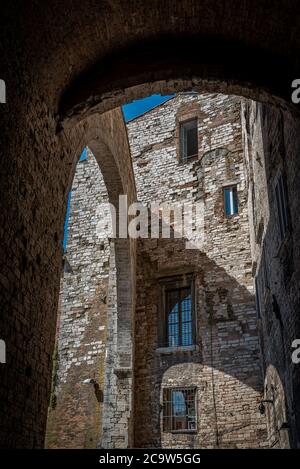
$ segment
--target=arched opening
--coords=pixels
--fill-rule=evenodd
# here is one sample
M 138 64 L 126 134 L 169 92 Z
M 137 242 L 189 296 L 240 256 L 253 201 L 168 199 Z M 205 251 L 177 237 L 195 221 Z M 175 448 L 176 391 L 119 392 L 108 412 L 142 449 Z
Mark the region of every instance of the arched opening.
M 163 3 L 150 15 L 147 7 L 141 4 L 138 11 L 134 11 L 135 4 L 130 2 L 126 8 L 104 7 L 93 2 L 77 7 L 70 17 L 70 29 L 61 22 L 71 5 L 45 2 L 17 11 L 17 6 L 11 4 L 3 17 L 5 22 L 15 16 L 20 27 L 17 35 L 7 34 L 2 62 L 11 90 L 7 90 L 7 111 L 0 115 L 4 130 L 1 135 L 6 151 L 3 160 L 1 225 L 4 229 L 1 247 L 3 260 L 3 337 L 7 346 L 7 367 L 0 370 L 4 375 L 1 386 L 5 408 L 1 445 L 13 447 L 43 447 L 49 388 L 62 255 L 60 243 L 68 194 L 79 153 L 85 145 L 89 145 L 97 159 L 97 152 L 93 147 L 95 128 L 101 127 L 101 133 L 114 158 L 124 190 L 134 200 L 134 188 L 124 133 L 124 126 L 118 113 L 110 110 L 127 101 L 154 92 L 171 93 L 191 89 L 202 91 L 233 93 L 274 104 L 273 108 L 262 106 L 259 110 L 264 127 L 263 149 L 267 162 L 272 152 L 270 143 L 276 133 L 276 152 L 281 155 L 289 185 L 288 196 L 293 228 L 291 236 L 293 250 L 282 245 L 283 267 L 275 266 L 273 280 L 280 283 L 279 296 L 269 309 L 276 312 L 273 323 L 282 331 L 280 320 L 288 325 L 289 335 L 275 334 L 278 345 L 282 339 L 286 363 L 289 359 L 289 338 L 299 335 L 299 323 L 295 317 L 299 304 L 298 271 L 298 247 L 299 231 L 296 214 L 299 200 L 298 182 L 299 121 L 297 108 L 290 112 L 291 81 L 298 75 L 298 25 L 293 5 L 289 5 L 282 16 L 280 5 L 269 10 L 259 2 L 233 2 L 231 6 L 205 1 L 193 6 L 193 15 L 190 2 Z M 253 239 L 260 240 L 266 222 L 259 220 Z M 286 398 L 290 408 L 300 407 L 296 396 L 289 392 Z M 166 39 L 180 36 L 179 60 L 174 59 L 175 41 Z M 263 202 L 270 188 L 253 199 Z M 17 68 L 11 67 L 11 57 L 19 57 Z M 38 19 L 39 28 L 31 28 L 31 18 Z M 254 124 L 245 130 L 252 141 Z M 115 180 L 106 186 L 116 195 Z M 269 164 L 267 181 L 271 180 L 273 166 Z M 25 70 L 26 79 L 21 87 L 19 79 Z M 121 369 L 118 376 L 128 378 L 127 371 Z M 147 53 L 141 61 L 141 51 L 146 44 Z M 298 371 L 294 369 L 292 382 L 298 379 Z M 300 438 L 294 430 L 294 447 Z M 281 320 L 277 308 L 287 314 Z M 133 256 L 134 250 L 132 242 L 128 251 Z M 260 253 L 254 261 L 259 268 Z M 291 377 L 287 376 L 285 386 L 295 388 L 287 382 Z M 127 60 L 121 50 L 130 52 Z M 3 32 L 11 32 L 6 23 Z M 108 24 L 114 25 L 108 34 Z M 182 61 L 182 56 L 187 50 L 186 59 Z M 110 163 L 102 172 L 109 171 Z M 272 238 L 272 228 L 267 234 Z M 294 263 L 286 261 L 291 256 Z
M 111 316 L 116 316 L 116 305 L 114 299 L 116 295 L 117 281 L 114 268 L 113 224 L 110 210 L 108 193 L 97 161 L 89 148 L 85 148 L 77 164 L 69 199 L 64 236 L 64 257 L 59 298 L 56 340 L 53 362 L 52 383 L 46 437 L 46 447 L 72 447 L 94 448 L 101 439 L 103 406 L 103 394 L 105 378 L 105 347 Z
M 265 424 L 258 412 L 258 405 L 262 396 L 261 376 L 256 328 L 257 324 L 258 305 L 254 306 L 254 290 L 250 273 L 261 282 L 260 273 L 263 269 L 263 245 L 270 242 L 268 233 L 269 221 L 265 218 L 266 227 L 252 246 L 248 238 L 255 239 L 266 206 L 255 211 L 254 204 L 259 203 L 261 191 L 269 191 L 266 168 L 267 162 L 266 142 L 261 141 L 268 134 L 262 131 L 262 125 L 267 125 L 266 117 L 262 123 L 262 113 L 282 113 L 232 96 L 190 93 L 182 93 L 167 101 L 165 108 L 169 107 L 170 116 L 162 107 L 128 123 L 127 127 L 133 167 L 130 177 L 137 184 L 138 200 L 148 204 L 157 199 L 167 202 L 183 199 L 205 199 L 205 210 L 209 215 L 203 225 L 210 235 L 205 248 L 207 257 L 203 256 L 203 248 L 186 250 L 181 239 L 168 245 L 163 239 L 153 247 L 153 240 L 139 240 L 137 248 L 137 304 L 134 321 L 128 326 L 129 309 L 123 307 L 127 299 L 121 298 L 108 346 L 111 368 L 107 367 L 104 399 L 107 403 L 108 417 L 101 422 L 103 434 L 100 444 L 106 447 L 136 445 L 140 446 L 199 445 L 210 447 L 255 447 L 267 445 L 263 427 Z M 196 278 L 197 300 L 201 306 L 198 321 L 201 332 L 194 354 L 183 350 L 183 356 L 166 358 L 170 350 L 156 351 L 155 341 L 160 340 L 155 331 L 159 325 L 154 321 L 159 315 L 158 298 L 160 294 L 157 288 L 160 282 L 171 281 L 174 276 L 190 275 L 192 270 Z M 164 405 L 164 391 L 183 369 L 190 369 L 198 390 L 200 407 L 205 409 L 200 419 L 198 436 L 193 431 L 182 439 L 176 435 L 169 439 L 163 428 L 161 410 Z M 198 120 L 200 128 L 196 157 L 180 144 L 186 139 L 185 132 L 190 131 L 193 120 Z M 113 421 L 119 403 L 122 414 L 123 432 L 113 432 L 108 420 Z M 116 265 L 130 262 L 129 250 L 122 251 L 121 246 L 126 245 L 126 240 L 118 239 L 120 250 L 116 257 Z M 241 407 L 222 389 L 222 381 L 232 384 Z M 135 344 L 134 375 L 132 371 L 133 362 L 128 354 L 132 336 Z M 182 333 L 173 337 L 173 345 L 187 345 Z M 128 424 L 129 399 L 133 399 L 134 419 Z M 113 184 L 111 191 L 115 205 L 120 192 Z M 279 142 L 282 131 L 277 122 L 273 126 Z M 183 394 L 188 392 L 184 379 L 176 383 L 183 387 Z M 259 316 L 258 323 L 261 330 L 266 326 Z M 253 437 L 247 441 L 242 435 L 244 431 Z M 256 264 L 250 265 L 251 256 L 257 257 Z M 236 224 L 230 217 L 236 215 L 240 217 Z M 99 143 L 93 147 L 104 151 Z M 236 250 L 244 253 L 232 257 Z M 257 293 L 262 301 L 264 291 Z M 227 242 L 226 237 L 231 238 L 234 244 Z M 143 433 L 138 424 L 143 421 Z M 276 225 L 271 214 L 270 223 Z M 247 394 L 247 405 L 242 399 Z M 109 174 L 109 165 L 103 169 Z M 240 359 L 235 358 L 235 353 L 240 354 Z M 167 348 L 164 342 L 159 348 Z M 211 401 L 211 410 L 206 408 Z M 129 273 L 124 270 L 126 280 Z M 176 228 L 173 235 L 176 239 Z
M 54 360 L 46 447 L 96 447 L 105 443 L 107 431 L 111 430 L 113 420 L 114 429 L 118 428 L 119 403 L 117 398 L 122 391 L 123 403 L 128 401 L 127 420 L 131 420 L 132 336 L 132 325 L 134 286 L 134 241 L 129 239 L 116 239 L 115 232 L 119 226 L 119 196 L 126 193 L 130 202 L 135 196 L 135 185 L 130 173 L 131 163 L 121 110 L 115 110 L 102 118 L 98 116 L 93 120 L 83 125 L 82 136 L 78 132 L 76 144 L 79 152 L 82 144 L 88 144 L 85 158 L 79 158 L 72 184 L 69 215 L 67 252 L 64 257 L 64 272 L 61 284 L 59 307 L 59 322 Z M 128 432 L 120 432 L 119 440 L 122 446 L 128 446 Z M 119 165 L 125 166 L 127 157 L 128 174 L 120 173 Z

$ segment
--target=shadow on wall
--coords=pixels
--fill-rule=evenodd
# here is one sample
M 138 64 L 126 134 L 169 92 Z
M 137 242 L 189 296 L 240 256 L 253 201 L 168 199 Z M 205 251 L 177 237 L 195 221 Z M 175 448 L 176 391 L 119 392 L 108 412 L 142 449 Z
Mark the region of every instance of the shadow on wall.
M 267 419 L 267 423 L 269 446 L 272 448 L 283 448 L 287 449 L 290 448 L 290 426 L 288 417 L 284 387 L 278 372 L 273 365 L 269 365 L 265 372 L 265 410 Z
M 255 299 L 251 289 L 251 273 L 245 273 L 241 280 L 248 286 L 241 284 L 220 265 L 198 250 L 186 250 L 184 239 L 139 240 L 135 351 L 135 447 L 177 447 L 224 448 L 255 447 L 266 446 L 266 419 L 259 414 L 259 403 L 262 398 L 263 388 L 259 345 L 256 324 Z M 193 273 L 195 281 L 196 340 L 192 350 L 160 348 L 158 333 L 161 314 L 159 303 L 161 292 L 159 278 L 183 273 Z M 163 388 L 178 387 L 196 387 L 197 393 L 198 432 L 163 432 Z M 227 268 L 235 270 L 233 264 Z
M 129 255 L 129 240 L 111 242 L 112 220 L 108 201 L 116 205 L 119 193 L 123 192 L 122 184 L 117 177 L 117 170 L 113 170 L 112 156 L 106 148 L 98 142 L 94 142 L 95 156 L 89 148 L 85 158 L 78 161 L 72 187 L 72 197 L 70 209 L 68 247 L 64 274 L 61 280 L 57 335 L 57 352 L 54 364 L 52 388 L 47 426 L 47 447 L 58 448 L 94 448 L 99 445 L 106 408 L 110 406 L 112 397 L 108 395 L 108 405 L 104 404 L 104 393 L 105 385 L 109 387 L 112 370 L 119 357 L 115 349 L 118 345 L 115 330 L 121 331 L 126 340 L 130 333 L 130 325 L 126 319 L 131 310 L 131 281 Z M 107 191 L 106 184 L 110 176 L 114 180 Z M 118 270 L 118 279 L 115 278 L 114 257 Z M 128 344 L 128 357 L 130 354 L 130 344 Z M 122 314 L 118 321 L 118 312 Z
M 274 404 L 267 405 L 269 446 L 274 447 L 298 447 L 300 439 L 300 384 L 299 365 L 292 363 L 292 341 L 300 336 L 300 320 L 298 312 L 300 307 L 299 284 L 299 225 L 298 221 L 299 205 L 299 184 L 295 176 L 298 172 L 299 159 L 292 155 L 299 155 L 300 143 L 297 121 L 292 121 L 286 112 L 260 104 L 252 128 L 256 127 L 261 136 L 261 141 L 255 141 L 255 133 L 251 136 L 256 144 L 252 151 L 253 157 L 254 177 L 258 171 L 255 166 L 262 167 L 267 183 L 264 194 L 258 186 L 255 199 L 253 229 L 257 252 L 256 263 L 257 261 L 256 278 L 260 310 L 258 323 L 265 382 L 265 398 L 274 400 Z M 276 193 L 276 181 L 280 172 L 283 177 L 285 190 L 288 225 L 285 235 L 281 236 Z
M 291 361 L 291 342 L 300 336 L 299 298 L 299 229 L 298 216 L 300 199 L 298 179 L 299 161 L 294 155 L 298 155 L 300 149 L 299 122 L 291 118 L 287 112 L 262 105 L 260 110 L 262 125 L 262 144 L 259 152 L 253 151 L 253 157 L 265 178 L 264 191 L 257 190 L 256 198 L 269 212 L 267 217 L 254 206 L 253 221 L 256 247 L 261 257 L 257 271 L 260 305 L 258 325 L 265 383 L 263 399 L 267 399 L 265 416 L 258 417 L 256 401 L 263 391 L 259 368 L 259 356 L 253 295 L 221 266 L 198 251 L 189 254 L 176 240 L 177 247 L 166 241 L 158 241 L 154 249 L 154 240 L 140 242 L 139 268 L 146 290 L 145 296 L 140 295 L 137 312 L 136 375 L 136 410 L 137 420 L 146 422 L 145 429 L 139 427 L 136 433 L 136 445 L 155 446 L 176 446 L 179 440 L 194 445 L 233 446 L 238 447 L 247 441 L 239 439 L 244 430 L 253 432 L 249 442 L 256 447 L 267 443 L 268 447 L 299 447 L 300 423 L 300 391 L 299 367 Z M 184 268 L 197 273 L 198 281 L 205 291 L 205 299 L 198 310 L 198 346 L 200 351 L 163 354 L 158 352 L 156 319 L 159 315 L 159 310 L 152 307 L 160 294 L 157 278 L 163 276 L 166 266 L 179 271 Z M 196 434 L 184 436 L 162 432 L 162 388 L 166 386 L 191 385 L 188 376 L 194 376 L 193 383 L 198 383 L 198 420 L 199 438 Z M 286 185 L 289 226 L 283 240 L 278 242 L 279 225 L 274 183 L 279 171 L 283 173 Z M 216 300 L 218 278 L 225 282 L 225 290 L 230 291 L 231 300 L 227 318 L 220 315 Z M 241 297 L 244 304 L 252 305 L 253 312 L 245 318 L 238 318 L 236 313 Z M 256 344 L 248 356 L 246 339 L 252 336 Z M 156 246 L 161 252 L 165 248 L 168 254 L 164 259 L 155 253 Z M 227 298 L 221 295 L 219 305 L 228 304 Z M 206 367 L 211 371 L 211 379 L 207 379 Z M 252 429 L 247 423 L 247 418 L 253 421 Z M 266 423 L 268 431 L 268 439 L 263 428 Z M 149 370 L 150 377 L 145 376 L 144 369 Z M 229 395 L 234 396 L 232 401 L 228 402 Z M 262 187 L 259 180 L 256 190 Z M 249 405 L 250 413 L 244 412 Z M 226 386 L 219 386 L 226 380 Z M 208 275 L 211 270 L 216 275 Z M 226 389 L 231 391 L 226 397 Z M 239 427 L 241 432 L 234 433 Z M 251 359 L 253 368 L 249 367 Z

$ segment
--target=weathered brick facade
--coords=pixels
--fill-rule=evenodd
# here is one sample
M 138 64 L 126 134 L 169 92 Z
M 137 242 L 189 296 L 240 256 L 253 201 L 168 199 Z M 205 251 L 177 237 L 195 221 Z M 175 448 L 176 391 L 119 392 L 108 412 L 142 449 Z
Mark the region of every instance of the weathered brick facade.
M 298 2 L 281 0 L 272 4 L 258 0 L 231 1 L 207 0 L 155 0 L 150 10 L 148 2 L 129 0 L 114 0 L 107 2 L 88 0 L 84 2 L 45 0 L 3 2 L 0 19 L 1 51 L 0 76 L 6 83 L 6 104 L 1 104 L 0 123 L 1 177 L 0 244 L 1 272 L 1 338 L 6 342 L 7 364 L 0 367 L 0 447 L 43 447 L 50 385 L 62 256 L 61 243 L 67 196 L 74 174 L 75 165 L 83 146 L 89 144 L 91 135 L 105 135 L 114 157 L 123 144 L 119 137 L 124 131 L 117 113 L 99 115 L 131 100 L 156 92 L 168 93 L 191 89 L 202 91 L 233 93 L 295 111 L 286 118 L 286 128 L 291 127 L 290 137 L 297 142 L 299 106 L 291 104 L 291 80 L 300 76 Z M 295 146 L 290 202 L 294 209 L 296 241 L 299 237 L 297 218 L 299 197 L 295 196 L 298 150 Z M 124 179 L 128 174 L 126 152 L 122 150 L 118 158 Z M 101 125 L 105 121 L 116 124 L 109 133 Z M 299 308 L 295 308 L 292 314 L 296 316 Z
M 124 184 L 122 191 L 118 184 L 118 173 L 109 170 L 113 160 L 104 161 L 103 146 L 99 164 L 88 147 L 86 159 L 78 162 L 72 187 L 67 249 L 65 257 L 59 304 L 59 325 L 57 329 L 57 343 L 54 361 L 46 443 L 47 447 L 88 448 L 100 445 L 122 447 L 130 445 L 132 374 L 132 350 L 131 335 L 132 295 L 134 291 L 135 259 L 135 241 L 113 239 L 111 212 L 109 202 L 115 207 L 118 217 L 118 195 L 125 191 L 128 195 L 128 203 L 133 202 L 134 186 Z M 92 379 L 94 383 L 84 384 L 85 379 Z M 120 155 L 125 149 L 123 145 L 119 147 Z M 108 182 L 109 191 L 105 188 Z M 109 180 L 110 174 L 114 180 Z
M 243 153 L 239 98 L 220 95 L 179 94 L 165 104 L 130 122 L 128 130 L 136 180 L 138 199 L 147 204 L 154 201 L 171 202 L 204 201 L 204 207 L 204 243 L 201 249 L 186 249 L 185 239 L 158 239 L 139 240 L 138 248 L 136 328 L 135 343 L 135 445 L 140 446 L 228 448 L 266 446 L 266 418 L 259 416 L 258 407 L 263 388 L 260 365 L 253 282 L 252 281 L 247 196 Z M 196 346 L 179 349 L 161 348 L 159 343 L 160 299 L 161 293 L 159 279 L 189 272 L 194 275 L 196 312 Z M 162 431 L 163 388 L 194 385 L 197 389 L 198 432 L 182 434 Z M 178 122 L 198 116 L 198 157 L 184 163 L 179 161 Z M 225 217 L 223 188 L 231 184 L 237 184 L 239 207 L 239 214 L 229 218 Z M 199 227 L 192 236 L 195 242 L 203 236 Z
M 113 351 L 117 349 L 118 312 L 116 288 L 118 265 L 110 254 L 107 233 L 96 234 L 96 222 L 103 217 L 96 206 L 108 197 L 97 163 L 89 151 L 87 160 L 78 163 L 73 185 L 67 256 L 72 272 L 65 272 L 62 285 L 57 377 L 55 390 L 56 408 L 50 409 L 48 424 L 48 446 L 53 447 L 121 447 L 132 445 L 146 447 L 219 448 L 266 447 L 266 417 L 259 415 L 258 406 L 264 392 L 260 364 L 249 234 L 247 177 L 243 154 L 240 98 L 221 95 L 199 95 L 193 93 L 179 95 L 127 124 L 138 199 L 148 207 L 151 202 L 168 203 L 203 202 L 204 219 L 190 235 L 193 242 L 202 241 L 201 248 L 187 249 L 186 239 L 139 239 L 137 246 L 137 281 L 134 338 L 134 377 L 125 368 L 116 366 Z M 159 336 L 161 317 L 161 279 L 192 275 L 195 289 L 196 341 L 192 346 L 172 348 L 160 343 Z M 195 386 L 197 395 L 197 431 L 178 433 L 163 430 L 162 413 L 164 388 Z M 198 119 L 198 156 L 186 162 L 180 161 L 179 123 L 194 117 Z M 224 211 L 224 187 L 237 184 L 239 210 L 237 215 L 227 218 Z M 129 435 L 127 387 L 133 378 L 134 438 Z M 95 378 L 105 401 L 98 403 L 93 386 L 83 384 L 84 378 Z M 98 227 L 102 231 L 106 224 L 102 222 Z M 118 314 L 122 316 L 122 304 Z M 107 319 L 110 325 L 106 332 Z
M 108 201 L 108 194 L 97 162 L 89 149 L 86 159 L 78 162 L 71 193 L 70 214 L 68 226 L 68 242 L 65 257 L 64 273 L 61 283 L 58 337 L 54 368 L 53 385 L 48 418 L 47 447 L 80 447 L 84 448 L 95 447 L 100 439 L 105 367 L 105 350 L 107 331 L 107 311 L 109 300 L 109 293 L 108 289 L 110 246 L 108 237 L 111 220 L 109 209 L 106 213 L 104 209 Z M 84 385 L 83 381 L 89 378 L 94 379 L 100 388 L 91 385 Z M 102 222 L 101 229 L 103 236 L 97 236 L 98 221 Z
M 299 364 L 292 362 L 292 342 L 300 337 L 299 254 L 299 204 L 300 200 L 299 181 L 299 154 L 300 150 L 299 121 L 288 112 L 253 102 L 243 102 L 243 133 L 247 174 L 247 180 L 250 224 L 251 254 L 253 262 L 253 275 L 256 279 L 260 311 L 258 323 L 262 355 L 265 389 L 265 399 L 272 401 L 266 405 L 269 442 L 270 447 L 300 447 L 300 391 L 300 377 Z M 275 189 L 279 174 L 283 176 L 288 225 L 285 235 L 281 238 L 278 207 Z

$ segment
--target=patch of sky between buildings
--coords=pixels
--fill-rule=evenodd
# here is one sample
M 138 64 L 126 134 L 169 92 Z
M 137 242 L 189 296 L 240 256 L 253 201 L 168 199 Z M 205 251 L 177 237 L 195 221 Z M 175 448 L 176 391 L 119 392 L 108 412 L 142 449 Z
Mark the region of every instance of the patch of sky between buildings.
M 72 191 L 70 191 L 68 195 L 67 208 L 64 225 L 64 232 L 63 245 L 63 249 L 64 253 L 66 252 L 68 236 L 68 225 L 70 213 L 70 211 L 71 195 Z M 80 162 L 86 160 L 87 158 L 87 148 L 84 148 L 79 159 Z
M 167 95 L 153 94 L 153 95 L 137 100 L 135 100 L 130 103 L 126 104 L 122 106 L 123 115 L 126 123 L 133 119 L 141 115 L 159 105 L 174 97 L 174 95 Z

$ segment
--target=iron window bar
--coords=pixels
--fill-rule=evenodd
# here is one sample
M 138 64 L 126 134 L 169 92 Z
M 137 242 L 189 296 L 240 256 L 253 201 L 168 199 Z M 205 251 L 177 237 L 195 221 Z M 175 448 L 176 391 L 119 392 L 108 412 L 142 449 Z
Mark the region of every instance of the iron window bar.
M 163 388 L 163 430 L 166 432 L 178 433 L 185 432 L 197 432 L 197 391 L 195 387 L 175 387 L 173 388 Z

